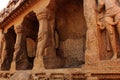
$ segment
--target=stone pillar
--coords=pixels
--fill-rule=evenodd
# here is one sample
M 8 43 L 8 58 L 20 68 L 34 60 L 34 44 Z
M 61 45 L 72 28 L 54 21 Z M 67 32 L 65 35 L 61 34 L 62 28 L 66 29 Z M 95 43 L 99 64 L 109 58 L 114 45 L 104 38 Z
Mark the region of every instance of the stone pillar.
M 1 56 L 0 63 L 1 61 L 0 66 L 1 70 L 5 70 L 6 68 L 4 65 L 7 52 L 6 46 L 6 42 L 5 35 L 4 32 L 1 36 L 0 48 L 1 52 L 0 58 Z
M 2 33 L 2 29 L 0 29 L 0 71 L 2 69 L 3 59 L 3 54 L 2 54 L 5 49 L 5 45 L 4 34 Z
M 48 9 L 44 9 L 44 10 L 38 13 L 37 12 L 37 17 L 39 21 L 39 23 L 40 27 L 39 25 L 38 40 L 37 49 L 36 56 L 34 61 L 34 65 L 33 69 L 35 70 L 44 69 L 46 66 L 50 68 L 54 68 L 55 66 L 55 65 L 54 61 L 56 57 L 55 43 L 54 39 L 55 41 L 54 37 L 55 33 L 54 35 L 54 12 L 49 11 Z M 45 66 L 44 62 L 48 64 L 48 65 Z
M 9 70 L 13 71 L 17 70 L 15 69 L 22 70 L 27 69 L 29 65 L 27 57 L 26 41 L 26 37 L 25 30 L 23 28 L 22 24 L 15 27 L 15 29 L 16 34 L 17 34 L 15 46 L 14 45 L 15 51 L 13 55 L 13 60 L 11 65 L 11 69 Z
M 2 33 L 2 29 L 0 29 L 0 53 L 3 53 L 2 52 L 2 43 L 3 39 L 2 41 L 3 34 Z M 0 55 L 1 58 L 1 54 Z
M 96 18 L 95 6 L 96 8 L 95 4 L 96 6 L 96 1 L 94 0 L 84 0 L 84 13 L 86 21 L 87 27 L 86 40 L 86 44 L 85 59 L 85 64 L 92 64 L 96 63 L 100 61 L 99 45 L 98 38 L 99 38 L 98 33 L 97 25 Z

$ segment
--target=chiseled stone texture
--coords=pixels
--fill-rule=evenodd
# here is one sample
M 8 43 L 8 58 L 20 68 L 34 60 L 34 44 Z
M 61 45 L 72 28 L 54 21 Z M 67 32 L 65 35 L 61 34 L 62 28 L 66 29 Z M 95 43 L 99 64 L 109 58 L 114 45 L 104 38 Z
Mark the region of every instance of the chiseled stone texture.
M 31 80 L 31 78 L 32 74 L 27 72 L 17 72 L 12 75 L 14 76 L 11 76 L 9 80 Z
M 81 0 L 68 0 L 67 2 L 67 0 L 60 4 L 60 5 L 57 10 L 56 15 L 58 16 L 56 16 L 57 18 L 56 23 L 57 21 L 56 25 L 57 23 L 56 29 L 57 29 L 60 40 L 60 44 L 58 53 L 62 54 L 65 58 L 65 66 L 63 67 L 80 67 L 80 65 L 84 63 L 85 59 L 84 58 L 86 37 L 86 33 L 87 29 L 84 17 L 83 6 L 83 1 Z

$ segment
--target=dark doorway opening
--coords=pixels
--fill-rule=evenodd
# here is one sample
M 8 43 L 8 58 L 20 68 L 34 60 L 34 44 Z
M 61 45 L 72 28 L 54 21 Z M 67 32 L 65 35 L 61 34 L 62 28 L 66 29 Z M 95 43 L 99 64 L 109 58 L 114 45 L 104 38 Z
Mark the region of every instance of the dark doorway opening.
M 2 47 L 3 45 L 2 50 L 2 54 L 1 58 L 2 62 L 1 69 L 4 70 L 9 70 L 11 65 L 12 59 L 13 59 L 14 47 L 16 40 L 16 35 L 14 30 L 14 26 L 13 26 L 9 28 L 7 32 L 8 33 L 3 34 L 3 43 Z
M 25 16 L 22 24 L 24 26 L 26 37 L 26 42 L 27 50 L 28 60 L 32 67 L 30 69 L 34 68 L 33 67 L 33 64 L 36 53 L 37 45 L 37 39 L 39 27 L 39 23 L 37 19 L 36 14 L 33 12 L 31 12 Z

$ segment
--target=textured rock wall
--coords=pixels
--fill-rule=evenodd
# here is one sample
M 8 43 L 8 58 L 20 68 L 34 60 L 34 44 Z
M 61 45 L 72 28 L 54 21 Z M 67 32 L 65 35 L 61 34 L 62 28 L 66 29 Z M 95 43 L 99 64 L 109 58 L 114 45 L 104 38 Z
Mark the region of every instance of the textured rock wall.
M 56 24 L 57 22 L 56 28 L 58 32 L 60 41 L 59 44 L 59 52 L 57 52 L 64 56 L 65 60 L 65 67 L 77 67 L 84 63 L 84 56 L 85 48 L 86 34 L 86 30 L 87 30 L 85 21 L 83 11 L 83 1 L 81 0 L 68 0 L 70 1 L 63 2 L 61 6 L 60 4 L 57 10 L 57 19 Z

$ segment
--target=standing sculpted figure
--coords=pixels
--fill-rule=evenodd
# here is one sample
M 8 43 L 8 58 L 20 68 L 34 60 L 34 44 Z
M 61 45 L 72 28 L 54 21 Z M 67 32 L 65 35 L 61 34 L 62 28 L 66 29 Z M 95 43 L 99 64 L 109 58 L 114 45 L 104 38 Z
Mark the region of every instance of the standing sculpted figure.
M 98 11 L 100 12 L 104 7 L 105 5 L 105 21 L 106 29 L 108 33 L 110 41 L 113 51 L 114 55 L 113 55 L 112 59 L 117 59 L 118 50 L 117 47 L 117 41 L 115 35 L 115 30 L 114 26 L 119 24 L 118 21 L 119 21 L 118 17 L 117 17 L 120 12 L 120 8 L 119 5 L 118 0 L 98 0 Z M 120 34 L 119 28 L 118 31 Z

